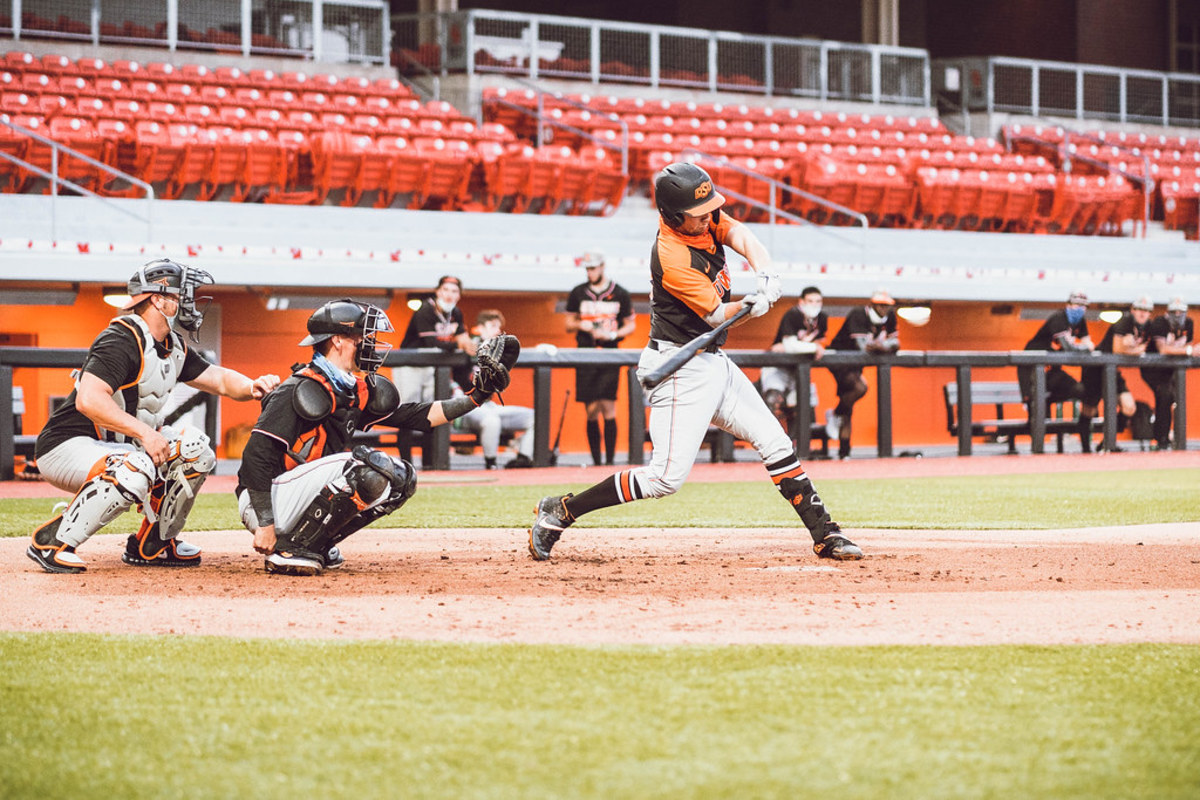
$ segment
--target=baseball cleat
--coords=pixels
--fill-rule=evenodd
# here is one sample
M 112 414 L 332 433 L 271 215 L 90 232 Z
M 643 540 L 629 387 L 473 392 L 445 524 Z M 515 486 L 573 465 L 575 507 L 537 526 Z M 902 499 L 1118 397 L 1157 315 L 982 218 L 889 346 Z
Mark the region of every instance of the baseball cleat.
M 324 568 L 324 557 L 320 554 L 298 549 L 292 549 L 285 551 L 277 551 L 268 556 L 265 560 L 265 568 L 268 573 L 304 576 L 313 576 L 320 575 Z
M 530 529 L 529 552 L 535 560 L 541 561 L 550 559 L 551 550 L 563 532 L 574 520 L 566 509 L 564 501 L 574 495 L 568 494 L 564 496 L 549 496 L 542 499 L 535 508 L 535 523 Z
M 829 522 L 826 526 L 826 532 L 824 538 L 819 542 L 814 543 L 813 548 L 814 552 L 818 557 L 841 561 L 858 560 L 863 558 L 863 551 L 840 532 L 840 527 L 835 523 Z
M 86 563 L 75 554 L 75 547 L 58 540 L 56 534 L 62 519 L 61 514 L 39 527 L 34 533 L 30 544 L 25 554 L 47 572 L 65 574 L 80 573 L 86 571 Z
M 128 537 L 126 549 L 122 556 L 122 562 L 135 566 L 178 567 L 190 567 L 199 566 L 201 562 L 201 548 L 179 540 L 162 540 L 147 533 L 141 540 L 135 534 Z

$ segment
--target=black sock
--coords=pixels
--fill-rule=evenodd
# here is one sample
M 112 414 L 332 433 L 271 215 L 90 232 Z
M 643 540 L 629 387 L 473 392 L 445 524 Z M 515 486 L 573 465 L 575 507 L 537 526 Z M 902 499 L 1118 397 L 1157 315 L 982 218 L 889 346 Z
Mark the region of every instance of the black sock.
M 1093 417 L 1081 415 L 1078 420 L 1078 431 L 1081 441 L 1082 452 L 1089 453 L 1092 451 L 1091 442 L 1091 430 Z
M 570 514 L 576 518 L 592 511 L 620 504 L 621 498 L 618 492 L 618 483 L 623 473 L 619 473 L 597 483 L 583 492 L 564 501 L 565 506 Z
M 598 466 L 602 464 L 601 445 L 601 433 L 599 419 L 587 419 L 586 429 L 588 442 L 594 464 Z
M 614 463 L 617 436 L 617 425 L 615 419 L 604 419 L 604 440 L 606 459 L 606 464 L 611 465 Z

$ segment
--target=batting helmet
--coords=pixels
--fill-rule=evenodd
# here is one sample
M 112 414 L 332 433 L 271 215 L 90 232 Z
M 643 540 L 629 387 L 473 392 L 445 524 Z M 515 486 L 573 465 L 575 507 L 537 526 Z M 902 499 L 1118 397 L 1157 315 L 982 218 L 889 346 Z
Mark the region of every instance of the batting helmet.
M 664 168 L 655 178 L 655 198 L 658 211 L 670 227 L 678 227 L 684 220 L 684 213 L 699 216 L 716 210 L 724 204 L 725 198 L 715 190 L 711 178 L 705 170 L 693 164 L 685 162 L 675 162 Z
M 303 346 L 316 345 L 336 335 L 356 335 L 362 337 L 355 355 L 355 365 L 366 373 L 374 372 L 382 365 L 385 355 L 391 348 L 391 344 L 379 341 L 376 334 L 394 330 L 385 312 L 376 306 L 346 298 L 322 304 L 307 320 L 308 335 L 299 344 Z
M 203 322 L 204 312 L 212 298 L 205 298 L 204 308 L 197 309 L 195 291 L 197 286 L 214 284 L 214 280 L 208 272 L 164 258 L 147 262 L 128 280 L 127 289 L 130 299 L 122 310 L 130 310 L 139 303 L 155 294 L 172 295 L 178 297 L 179 305 L 176 321 L 179 327 L 192 333 L 192 339 L 198 342 L 198 332 Z

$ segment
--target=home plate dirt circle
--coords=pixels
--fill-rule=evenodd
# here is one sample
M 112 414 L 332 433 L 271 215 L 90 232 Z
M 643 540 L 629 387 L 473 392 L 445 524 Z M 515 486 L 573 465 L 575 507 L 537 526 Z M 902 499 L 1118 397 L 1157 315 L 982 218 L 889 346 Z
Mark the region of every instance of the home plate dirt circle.
M 563 538 L 550 562 L 532 562 L 526 551 L 526 531 L 518 529 L 368 529 L 345 541 L 346 567 L 311 579 L 267 575 L 245 531 L 190 532 L 185 537 L 205 550 L 201 567 L 175 570 L 128 567 L 120 562 L 125 536 L 96 535 L 80 552 L 90 569 L 81 575 L 48 575 L 25 556 L 27 538 L 0 539 L 0 630 L 312 638 L 587 644 L 801 644 L 834 645 L 1094 644 L 1116 642 L 1200 642 L 1200 547 L 1194 523 L 1045 531 L 936 531 L 859 529 L 848 532 L 868 553 L 863 561 L 842 563 L 816 560 L 804 538 L 785 529 L 614 529 L 574 527 Z

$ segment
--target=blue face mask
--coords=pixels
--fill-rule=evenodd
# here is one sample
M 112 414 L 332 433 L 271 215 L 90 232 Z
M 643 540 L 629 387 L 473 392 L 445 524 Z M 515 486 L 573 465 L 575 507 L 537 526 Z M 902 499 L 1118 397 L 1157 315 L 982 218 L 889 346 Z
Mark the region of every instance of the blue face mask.
M 313 366 L 320 370 L 339 389 L 343 391 L 350 391 L 355 387 L 356 381 L 353 375 L 335 366 L 323 354 L 315 353 L 312 362 Z
M 1069 324 L 1073 326 L 1082 321 L 1086 313 L 1084 308 L 1080 307 L 1068 307 L 1066 310 L 1066 316 Z

